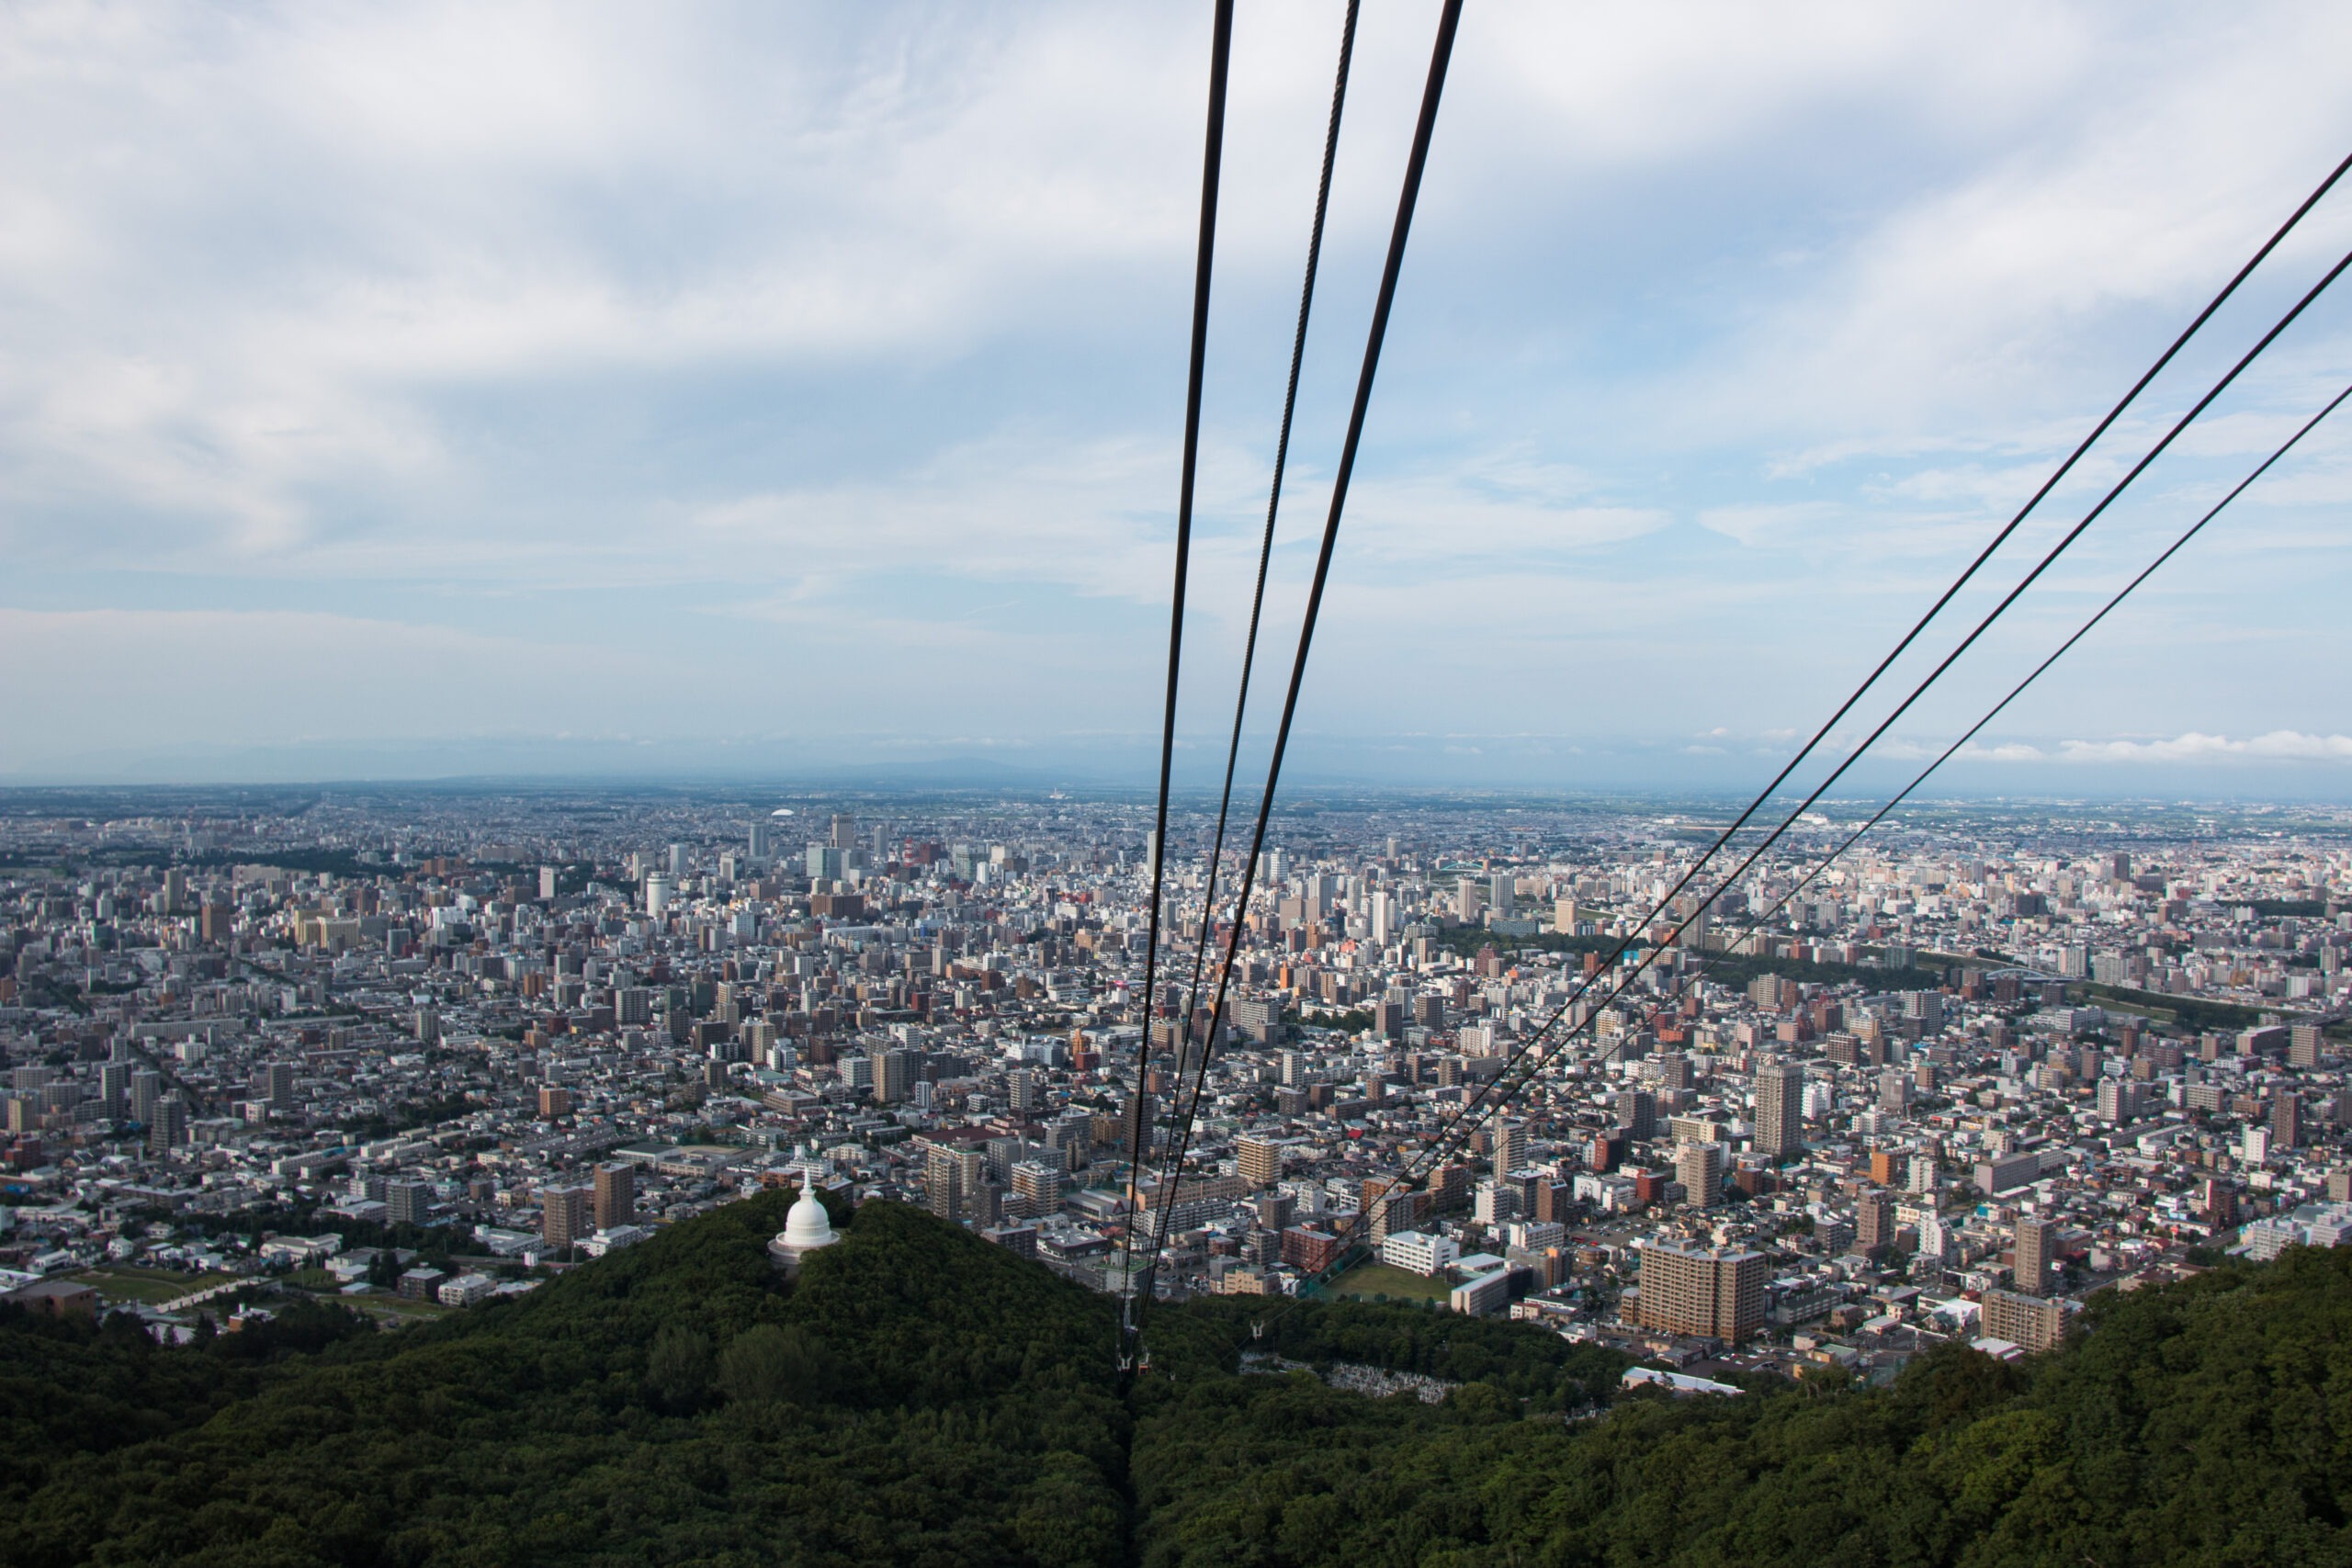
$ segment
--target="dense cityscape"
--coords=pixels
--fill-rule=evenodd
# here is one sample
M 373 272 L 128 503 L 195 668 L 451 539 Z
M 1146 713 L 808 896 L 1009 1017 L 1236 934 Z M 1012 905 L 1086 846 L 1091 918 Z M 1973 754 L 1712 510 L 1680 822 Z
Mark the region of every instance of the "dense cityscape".
M 1206 1015 L 1227 926 L 1202 932 L 1208 821 L 1193 801 L 1173 818 L 1158 998 L 1143 1005 L 1151 812 L 1125 799 L 528 789 L 18 796 L 1 829 L 0 1042 L 9 1077 L 0 1263 L 12 1298 L 62 1311 L 130 1309 L 167 1339 L 327 1295 L 399 1325 L 509 1294 L 768 1187 L 905 1201 L 1113 1294 L 1361 1297 L 1525 1321 L 1634 1354 L 1699 1388 L 1729 1371 L 1830 1363 L 1883 1381 L 1920 1350 L 1956 1337 L 2008 1357 L 2052 1348 L 2086 1296 L 2352 1236 L 2352 1092 L 2342 1066 L 2352 819 L 2331 808 L 1920 807 L 1804 882 L 1855 823 L 1833 805 L 1704 909 L 1678 879 L 1729 819 L 1722 806 L 1384 795 L 1306 797 L 1277 813 L 1217 1026 Z

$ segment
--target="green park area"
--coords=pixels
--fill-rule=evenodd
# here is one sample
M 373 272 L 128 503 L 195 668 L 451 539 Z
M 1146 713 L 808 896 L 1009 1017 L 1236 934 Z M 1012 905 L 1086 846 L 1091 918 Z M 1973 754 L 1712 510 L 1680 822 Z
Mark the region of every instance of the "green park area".
M 1449 1300 L 1452 1287 L 1442 1278 L 1429 1278 L 1374 1261 L 1364 1263 L 1340 1275 L 1328 1286 L 1324 1294 L 1332 1299 L 1356 1299 L 1369 1302 L 1383 1296 L 1391 1301 L 1430 1300 L 1443 1303 Z

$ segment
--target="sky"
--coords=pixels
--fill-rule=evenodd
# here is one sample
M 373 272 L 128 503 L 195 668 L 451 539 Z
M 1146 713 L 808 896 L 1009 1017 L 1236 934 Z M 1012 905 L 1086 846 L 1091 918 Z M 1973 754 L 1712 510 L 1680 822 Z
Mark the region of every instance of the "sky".
M 1148 784 L 1159 730 L 1209 38 L 1208 5 L 51 5 L 25 0 L 0 21 L 0 784 L 944 771 Z M 1471 5 L 1466 8 L 1298 718 L 1291 777 L 1415 784 L 1752 789 L 1772 774 L 2232 273 L 2352 146 L 2352 10 L 2338 5 Z M 1949 787 L 2010 795 L 2208 792 L 2352 798 L 2352 410 L 2323 427 L 1962 754 Z M 1337 0 L 1250 0 L 1236 25 L 1180 729 L 1180 782 L 1214 780 L 1230 719 L 1340 26 Z M 1886 787 L 1934 753 L 2352 375 L 2352 282 L 2324 296 L 1914 708 L 1849 782 Z M 1243 770 L 1255 773 L 1290 660 L 1436 19 L 1434 0 L 1364 5 Z M 2352 178 L 2249 281 L 1832 739 L 1857 740 L 2352 243 Z

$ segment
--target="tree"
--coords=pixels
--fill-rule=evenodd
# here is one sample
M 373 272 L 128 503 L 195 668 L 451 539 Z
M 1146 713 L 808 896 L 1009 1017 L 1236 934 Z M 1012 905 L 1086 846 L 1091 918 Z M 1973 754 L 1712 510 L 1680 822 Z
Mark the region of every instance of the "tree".
M 712 1348 L 707 1337 L 680 1323 L 666 1324 L 656 1335 L 648 1359 L 647 1386 L 655 1402 L 674 1414 L 690 1414 L 699 1404 L 712 1379 Z

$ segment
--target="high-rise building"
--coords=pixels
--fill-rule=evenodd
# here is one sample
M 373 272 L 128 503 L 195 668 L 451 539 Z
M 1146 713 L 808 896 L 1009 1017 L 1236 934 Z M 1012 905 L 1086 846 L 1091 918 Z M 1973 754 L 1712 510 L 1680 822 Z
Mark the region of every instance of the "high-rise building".
M 1686 1201 L 1697 1206 L 1711 1206 L 1720 1200 L 1724 1171 L 1724 1145 L 1713 1142 L 1690 1142 L 1682 1145 L 1676 1152 L 1675 1162 L 1678 1180 L 1684 1189 Z
M 647 915 L 658 918 L 664 914 L 673 900 L 675 885 L 671 877 L 657 874 L 649 875 L 644 879 L 643 895 Z
M 608 1230 L 634 1223 L 636 1216 L 634 1168 L 628 1164 L 619 1162 L 597 1166 L 594 1173 L 593 1199 L 594 1224 L 598 1230 Z
M 1057 1165 L 1040 1160 L 1024 1160 L 1014 1164 L 1010 1170 L 1012 1195 L 1024 1218 L 1051 1214 L 1059 1205 L 1066 1177 Z
M 1237 1141 L 1238 1171 L 1246 1184 L 1253 1190 L 1270 1187 L 1281 1181 L 1283 1170 L 1283 1146 L 1276 1139 L 1244 1135 Z
M 1803 1150 L 1803 1100 L 1805 1075 L 1801 1064 L 1776 1060 L 1763 1065 L 1756 1075 L 1754 1145 L 1758 1153 L 1776 1158 Z
M 591 1234 L 592 1189 L 579 1184 L 548 1188 L 542 1191 L 542 1239 L 551 1248 L 568 1248 Z
M 763 862 L 771 858 L 775 848 L 773 824 L 766 822 L 754 822 L 750 826 L 747 836 L 747 852 L 752 858 Z
M 1529 1134 L 1524 1123 L 1513 1121 L 1498 1121 L 1488 1133 L 1491 1173 L 1498 1179 L 1528 1165 Z
M 188 1142 L 188 1125 L 186 1101 L 176 1092 L 161 1096 L 155 1100 L 148 1125 L 148 1147 L 151 1154 L 161 1156 Z
M 952 1222 L 962 1217 L 967 1209 L 973 1208 L 984 1187 L 989 1185 L 986 1157 L 981 1150 L 935 1143 L 927 1148 L 925 1157 L 926 1201 L 932 1214 Z
M 1766 1258 L 1760 1252 L 1687 1247 L 1649 1240 L 1639 1245 L 1639 1325 L 1656 1331 L 1738 1342 L 1759 1328 L 1765 1320 Z
M 1516 907 L 1516 889 L 1514 875 L 1507 871 L 1491 874 L 1488 883 L 1487 893 L 1488 907 L 1497 918 L 1510 918 L 1514 915 Z
M 541 1085 L 537 1093 L 539 1118 L 550 1120 L 571 1114 L 573 1109 L 573 1098 L 570 1089 L 555 1085 Z
M 876 1062 L 874 1071 L 874 1094 L 877 1103 L 895 1104 L 905 1100 L 911 1091 L 915 1066 L 915 1054 L 901 1048 L 882 1052 Z
M 294 1108 L 295 1080 L 293 1065 L 283 1063 L 267 1063 L 257 1068 L 254 1074 L 252 1090 L 254 1098 L 266 1102 L 272 1115 L 288 1115 Z
M 1643 1142 L 1654 1139 L 1657 1132 L 1656 1105 L 1655 1096 L 1647 1090 L 1624 1089 L 1615 1095 L 1616 1123 L 1633 1141 Z
M 688 849 L 684 843 L 673 842 L 667 846 L 666 858 L 667 870 L 672 878 L 682 878 L 686 874 L 688 867 Z
M 2269 1109 L 2269 1125 L 2271 1147 L 2275 1149 L 2295 1148 L 2300 1145 L 2300 1101 L 2294 1093 L 2290 1090 L 2275 1093 L 2271 1099 Z
M 1857 1245 L 1867 1251 L 1893 1245 L 1896 1227 L 1894 1201 L 1891 1193 L 1882 1190 L 1864 1191 L 1857 1201 L 1855 1231 Z
M 99 1094 L 104 1114 L 109 1120 L 120 1119 L 124 1116 L 130 1080 L 130 1063 L 116 1060 L 102 1064 L 98 1069 Z
M 384 1200 L 387 1206 L 387 1217 L 392 1224 L 422 1225 L 428 1222 L 433 1189 L 430 1183 L 414 1179 L 396 1179 L 386 1183 Z
M 2045 1291 L 2053 1257 L 2056 1225 L 2053 1220 L 2020 1213 L 2013 1228 L 2013 1279 L 2018 1291 L 2037 1297 Z
M 164 1092 L 162 1074 L 150 1069 L 132 1072 L 130 1076 L 131 1119 L 144 1126 L 153 1127 L 156 1118 L 156 1108 Z
M 2038 1353 L 2055 1348 L 2064 1336 L 2064 1312 L 2056 1301 L 2021 1292 L 1990 1290 L 1984 1292 L 1980 1312 L 1980 1328 L 1984 1337 L 2014 1344 L 2028 1352 Z
M 845 852 L 856 847 L 854 814 L 841 812 L 831 815 L 828 842 L 831 848 Z

